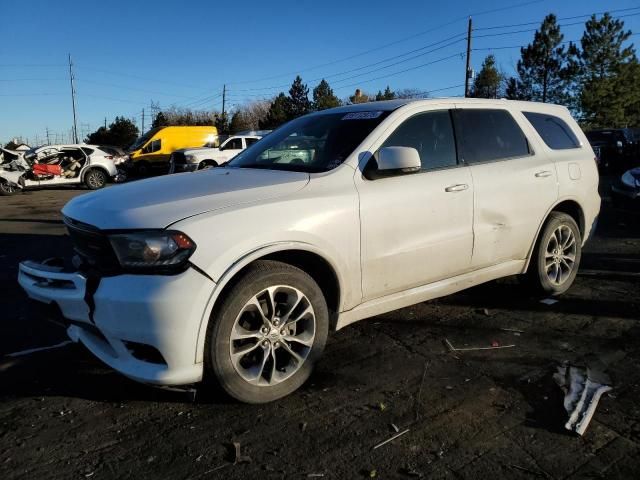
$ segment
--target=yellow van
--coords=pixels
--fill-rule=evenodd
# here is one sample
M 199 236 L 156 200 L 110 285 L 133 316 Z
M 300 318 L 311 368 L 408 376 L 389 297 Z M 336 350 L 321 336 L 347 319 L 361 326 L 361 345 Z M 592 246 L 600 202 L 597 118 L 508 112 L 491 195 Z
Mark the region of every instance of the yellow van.
M 135 141 L 129 148 L 130 164 L 138 174 L 143 175 L 150 173 L 151 169 L 167 168 L 171 153 L 178 149 L 198 147 L 218 147 L 218 133 L 216 127 L 210 126 L 166 126 L 151 129 Z

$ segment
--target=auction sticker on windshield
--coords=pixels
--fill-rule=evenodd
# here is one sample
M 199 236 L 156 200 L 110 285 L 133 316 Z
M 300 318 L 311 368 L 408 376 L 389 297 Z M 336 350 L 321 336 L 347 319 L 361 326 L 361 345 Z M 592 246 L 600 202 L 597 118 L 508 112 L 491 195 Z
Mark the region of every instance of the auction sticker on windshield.
M 381 111 L 365 111 L 363 112 L 352 112 L 345 115 L 341 120 L 359 120 L 374 119 L 379 117 L 383 112 Z

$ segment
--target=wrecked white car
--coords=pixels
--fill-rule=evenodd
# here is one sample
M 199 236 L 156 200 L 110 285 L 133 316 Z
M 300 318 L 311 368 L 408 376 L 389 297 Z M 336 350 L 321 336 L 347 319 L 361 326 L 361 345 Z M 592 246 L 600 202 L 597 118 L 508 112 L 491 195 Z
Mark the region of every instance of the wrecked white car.
M 32 149 L 24 154 L 3 149 L 2 163 L 0 165 L 0 195 L 12 195 L 25 188 L 58 185 L 84 184 L 88 189 L 95 190 L 104 187 L 109 180 L 120 181 L 119 173 L 111 155 L 98 147 L 90 145 L 50 145 Z

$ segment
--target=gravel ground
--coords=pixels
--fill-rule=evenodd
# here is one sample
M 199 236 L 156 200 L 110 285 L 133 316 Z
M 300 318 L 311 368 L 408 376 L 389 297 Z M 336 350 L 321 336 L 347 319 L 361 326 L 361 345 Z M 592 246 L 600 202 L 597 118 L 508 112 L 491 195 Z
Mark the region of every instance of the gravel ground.
M 331 335 L 326 353 L 308 383 L 295 394 L 269 405 L 251 406 L 235 403 L 217 391 L 199 391 L 194 402 L 183 393 L 169 392 L 133 383 L 100 363 L 80 346 L 72 345 L 18 356 L 7 354 L 66 341 L 63 329 L 34 318 L 16 281 L 18 260 L 68 254 L 71 249 L 58 213 L 66 201 L 84 191 L 73 189 L 32 191 L 0 201 L 0 479 L 212 478 L 522 478 L 581 479 L 591 477 L 633 479 L 640 466 L 640 298 L 640 213 L 613 208 L 605 198 L 598 232 L 585 251 L 581 273 L 573 287 L 553 305 L 543 304 L 514 279 L 507 279 L 357 323 Z M 564 360 L 579 361 L 593 354 L 608 362 L 615 389 L 603 397 L 586 434 L 581 438 L 564 431 L 563 395 L 550 378 L 556 364 Z M 451 354 L 443 344 L 445 338 L 458 347 L 515 344 L 513 348 Z M 396 434 L 396 429 L 410 431 L 376 450 L 372 447 Z M 235 463 L 234 441 L 240 444 L 241 461 Z

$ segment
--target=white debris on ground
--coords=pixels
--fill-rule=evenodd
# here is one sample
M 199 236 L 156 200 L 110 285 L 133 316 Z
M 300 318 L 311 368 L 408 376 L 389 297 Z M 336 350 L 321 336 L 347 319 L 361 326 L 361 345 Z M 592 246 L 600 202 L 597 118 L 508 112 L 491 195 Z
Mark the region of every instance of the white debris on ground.
M 601 396 L 612 389 L 610 377 L 598 366 L 591 366 L 585 367 L 566 364 L 559 367 L 553 377 L 555 381 L 565 394 L 564 405 L 569 417 L 565 425 L 566 429 L 583 435 L 587 428 L 594 414 Z

